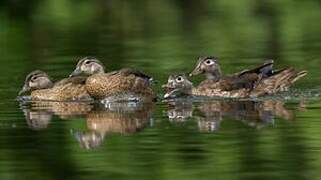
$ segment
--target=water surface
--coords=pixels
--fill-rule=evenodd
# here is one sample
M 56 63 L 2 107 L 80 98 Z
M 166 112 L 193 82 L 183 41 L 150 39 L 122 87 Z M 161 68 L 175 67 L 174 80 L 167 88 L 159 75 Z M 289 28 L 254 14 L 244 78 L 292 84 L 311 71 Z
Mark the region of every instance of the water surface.
M 321 26 L 321 4 L 317 1 L 245 1 L 239 2 L 218 0 L 214 1 L 103 1 L 64 1 L 50 0 L 21 2 L 6 0 L 0 2 L 0 83 L 0 179 L 180 179 L 320 179 L 321 163 L 321 109 L 320 92 Z M 193 68 L 199 55 L 214 55 L 219 57 L 224 73 L 232 73 L 261 63 L 266 59 L 275 59 L 276 67 L 293 66 L 299 69 L 306 69 L 310 72 L 307 77 L 299 81 L 291 92 L 253 101 L 239 101 L 215 99 L 181 99 L 151 104 L 111 104 L 107 106 L 97 104 L 40 102 L 20 103 L 14 100 L 22 85 L 26 74 L 35 69 L 44 70 L 56 80 L 66 77 L 74 68 L 79 58 L 86 56 L 95 56 L 101 60 L 109 71 L 125 67 L 136 68 L 154 77 L 159 83 L 153 87 L 161 97 L 161 84 L 165 82 L 169 74 L 179 72 L 189 73 Z M 196 84 L 202 80 L 202 76 L 190 79 Z

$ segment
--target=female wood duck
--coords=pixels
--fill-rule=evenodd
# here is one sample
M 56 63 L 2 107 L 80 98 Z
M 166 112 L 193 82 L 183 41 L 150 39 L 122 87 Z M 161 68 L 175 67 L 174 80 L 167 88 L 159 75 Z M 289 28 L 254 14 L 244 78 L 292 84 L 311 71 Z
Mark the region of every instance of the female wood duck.
M 28 74 L 25 80 L 24 85 L 22 89 L 19 93 L 19 97 L 20 96 L 30 91 L 31 99 L 34 100 L 39 100 L 62 101 L 84 101 L 93 100 L 87 92 L 84 85 L 85 78 L 81 77 L 64 79 L 56 83 L 53 83 L 48 75 L 44 72 L 39 70 L 35 70 Z
M 205 57 L 202 56 L 198 58 L 198 61 L 195 68 L 190 74 L 190 76 L 193 76 L 201 74 L 205 74 L 208 80 L 218 80 L 223 77 L 221 69 L 219 64 L 218 62 L 218 58 L 213 56 L 209 56 Z M 274 60 L 270 59 L 266 60 L 264 64 L 249 70 L 247 69 L 237 73 L 230 75 L 230 77 L 243 75 L 246 73 L 262 74 L 263 77 L 267 77 L 272 75 L 273 73 L 273 68 Z M 224 77 L 224 78 L 228 78 L 226 77 Z
M 190 74 L 190 76 L 193 76 L 201 74 L 205 74 L 207 79 L 202 82 L 199 86 L 207 86 L 210 84 L 215 84 L 215 88 L 227 91 L 243 88 L 253 88 L 254 83 L 263 78 L 266 78 L 273 75 L 273 60 L 267 60 L 264 64 L 259 66 L 252 69 L 247 70 L 247 69 L 237 73 L 231 75 L 223 76 L 220 66 L 218 62 L 218 58 L 212 56 L 208 57 L 199 57 L 199 59 L 194 70 Z
M 267 87 L 276 86 L 276 89 L 268 94 L 274 93 L 278 91 L 287 91 L 294 82 L 307 74 L 307 71 L 296 72 L 293 68 L 287 68 L 277 71 L 273 72 L 273 60 L 268 60 L 262 65 L 255 68 L 249 70 L 245 70 L 231 75 L 225 76 L 222 75 L 221 69 L 217 58 L 213 57 L 200 57 L 196 67 L 190 74 L 190 76 L 201 74 L 206 74 L 207 79 L 200 83 L 199 88 L 203 87 L 204 88 L 219 89 L 224 91 L 228 91 L 240 89 L 244 88 L 247 89 L 257 89 L 254 91 L 252 91 L 252 95 L 260 89 Z M 282 84 L 276 84 L 280 82 Z M 267 83 L 271 85 L 267 85 Z M 259 87 L 255 86 L 259 85 Z
M 80 60 L 77 65 L 75 70 L 71 73 L 70 77 L 78 76 L 82 74 L 89 76 L 87 79 L 85 84 L 87 92 L 93 97 L 97 99 L 107 99 L 113 101 L 132 101 L 130 100 L 139 101 L 151 101 L 155 100 L 156 96 L 150 85 L 150 77 L 138 71 L 126 68 L 121 70 L 108 73 L 105 73 L 104 66 L 100 61 L 95 58 L 87 57 Z
M 218 97 L 241 98 L 251 97 L 253 98 L 269 94 L 273 94 L 282 91 L 286 90 L 296 81 L 308 73 L 305 71 L 297 72 L 291 67 L 273 73 L 270 77 L 262 78 L 258 79 L 253 85 L 253 88 L 249 88 L 241 87 L 238 89 L 227 90 L 223 88 L 221 84 L 221 79 L 216 82 L 204 83 L 197 87 L 193 87 L 193 84 L 187 78 L 184 74 L 172 75 L 169 78 L 167 84 L 163 85 L 165 92 L 164 98 L 174 97 L 178 95 L 186 95 L 207 96 Z

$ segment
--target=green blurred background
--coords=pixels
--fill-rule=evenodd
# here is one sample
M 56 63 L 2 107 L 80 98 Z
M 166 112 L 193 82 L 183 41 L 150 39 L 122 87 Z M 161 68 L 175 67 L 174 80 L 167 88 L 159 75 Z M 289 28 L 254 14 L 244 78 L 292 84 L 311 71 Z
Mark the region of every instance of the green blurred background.
M 321 143 L 320 102 L 316 101 L 308 105 L 306 111 L 297 111 L 292 103 L 288 106 L 295 112 L 296 123 L 290 123 L 277 119 L 277 126 L 258 131 L 235 121 L 227 120 L 218 134 L 203 134 L 197 131 L 196 123 L 193 118 L 183 125 L 171 125 L 164 113 L 166 107 L 160 102 L 152 114 L 156 125 L 131 136 L 111 135 L 98 150 L 89 151 L 81 149 L 69 132 L 72 127 L 86 129 L 86 121 L 82 118 L 71 118 L 76 121 L 65 121 L 55 115 L 49 127 L 44 131 L 35 131 L 28 128 L 22 113 L 14 99 L 22 85 L 26 74 L 35 69 L 44 70 L 56 80 L 66 77 L 74 68 L 79 58 L 86 56 L 95 56 L 105 64 L 107 70 L 114 70 L 124 67 L 133 67 L 151 75 L 160 82 L 155 88 L 160 94 L 160 84 L 166 81 L 169 74 L 177 72 L 191 72 L 199 55 L 214 55 L 219 56 L 224 72 L 230 73 L 262 63 L 266 59 L 275 59 L 276 67 L 292 66 L 309 71 L 309 75 L 297 83 L 296 89 L 320 91 L 321 73 L 321 0 L 242 0 L 238 1 L 216 0 L 71 0 L 0 0 L 0 99 L 0 179 L 86 179 L 90 178 L 133 179 L 251 179 L 320 179 L 321 161 L 320 155 Z M 193 78 L 193 82 L 199 82 L 203 77 Z
M 317 76 L 320 65 L 321 14 L 320 10 L 321 2 L 316 0 L 297 1 L 287 0 L 282 1 L 272 0 L 264 0 L 260 1 L 246 0 L 237 2 L 220 0 L 210 1 L 177 0 L 149 1 L 129 1 L 120 0 L 110 1 L 102 0 L 92 1 L 80 0 L 76 1 L 70 0 L 27 0 L 2 0 L 0 4 L 0 49 L 2 65 L 0 69 L 3 77 L 15 75 L 16 80 L 21 81 L 29 71 L 39 68 L 44 70 L 58 79 L 66 76 L 74 67 L 78 58 L 89 55 L 95 56 L 103 61 L 108 69 L 112 70 L 124 67 L 134 67 L 152 75 L 157 79 L 162 80 L 166 79 L 169 73 L 178 71 L 189 72 L 194 66 L 196 59 L 199 55 L 214 55 L 220 58 L 224 71 L 228 73 L 259 63 L 268 58 L 275 58 L 277 66 L 290 65 L 310 70 L 311 76 L 305 80 L 305 86 L 316 87 L 312 82 L 321 80 Z M 19 83 L 16 81 L 8 81 L 2 80 L 0 84 Z M 11 84 L 15 89 L 19 84 Z

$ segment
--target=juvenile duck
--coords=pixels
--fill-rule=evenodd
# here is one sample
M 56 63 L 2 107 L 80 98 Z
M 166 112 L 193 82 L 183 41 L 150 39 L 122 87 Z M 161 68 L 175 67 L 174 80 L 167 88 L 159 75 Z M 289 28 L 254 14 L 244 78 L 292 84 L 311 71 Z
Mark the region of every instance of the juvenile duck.
M 69 101 L 82 100 L 80 101 L 87 100 L 93 100 L 87 92 L 84 85 L 85 79 L 82 77 L 64 79 L 55 83 L 51 81 L 49 76 L 44 72 L 39 70 L 35 70 L 28 74 L 25 80 L 24 85 L 22 89 L 18 95 L 20 96 L 29 92 L 32 100 L 39 100 L 62 101 Z
M 218 81 L 217 83 L 209 84 L 208 86 L 202 85 L 197 87 L 193 87 L 193 84 L 187 78 L 184 74 L 172 75 L 169 78 L 167 84 L 162 86 L 165 90 L 164 98 L 173 97 L 180 95 L 193 95 L 200 96 L 223 97 L 241 98 L 250 97 L 257 97 L 269 94 L 273 94 L 282 91 L 286 90 L 296 81 L 308 73 L 305 71 L 297 72 L 291 67 L 276 72 L 271 76 L 263 79 L 259 79 L 253 86 L 253 88 L 241 88 L 233 90 L 226 90 L 222 89 Z
M 71 73 L 70 77 L 74 77 L 83 74 L 88 76 L 85 85 L 87 92 L 93 97 L 97 99 L 107 99 L 113 101 L 128 101 L 132 100 L 139 101 L 151 101 L 155 100 L 156 96 L 154 92 L 151 87 L 150 82 L 151 78 L 148 76 L 138 71 L 126 68 L 108 73 L 105 73 L 104 66 L 97 58 L 87 57 L 80 60 L 77 65 L 75 70 Z
M 220 89 L 216 88 L 206 88 L 202 86 L 196 87 L 194 87 L 192 82 L 188 80 L 186 76 L 183 74 L 179 74 L 175 75 L 170 75 L 168 79 L 168 82 L 162 86 L 164 88 L 165 92 L 164 98 L 174 97 L 179 96 L 187 96 L 191 95 L 200 96 L 208 96 L 229 97 L 244 97 L 248 94 L 248 90 L 244 88 L 243 89 L 227 91 L 224 91 Z
M 230 75 L 225 76 L 223 75 L 217 58 L 212 56 L 208 57 L 199 57 L 199 59 L 194 70 L 190 74 L 190 76 L 193 76 L 201 74 L 206 74 L 204 75 L 208 78 L 202 82 L 199 86 L 207 86 L 211 84 L 216 83 L 214 88 L 219 88 L 225 91 L 228 91 L 243 88 L 253 88 L 254 83 L 260 79 L 269 77 L 269 76 L 273 75 L 273 60 L 267 60 L 264 64 L 259 66 L 252 69 L 247 70 L 247 69 L 237 73 Z

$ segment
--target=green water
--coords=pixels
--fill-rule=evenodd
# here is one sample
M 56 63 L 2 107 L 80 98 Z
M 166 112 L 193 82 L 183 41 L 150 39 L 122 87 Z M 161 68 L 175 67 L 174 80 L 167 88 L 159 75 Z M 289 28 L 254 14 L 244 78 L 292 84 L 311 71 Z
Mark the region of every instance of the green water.
M 321 77 L 321 23 L 321 4 L 318 0 L 295 1 L 250 1 L 228 1 L 224 0 L 208 1 L 179 0 L 149 1 L 93 1 L 35 0 L 23 1 L 5 0 L 0 2 L 0 173 L 0 179 L 185 179 L 320 179 L 321 165 Z M 244 101 L 193 99 L 182 99 L 172 102 L 158 102 L 154 104 L 114 104 L 107 106 L 92 104 L 62 103 L 47 103 L 37 102 L 22 104 L 14 100 L 22 85 L 26 74 L 35 69 L 44 70 L 56 80 L 66 77 L 74 68 L 79 57 L 94 56 L 101 60 L 110 71 L 125 67 L 136 68 L 154 77 L 159 83 L 153 87 L 161 95 L 161 84 L 165 82 L 169 74 L 179 72 L 191 72 L 199 55 L 217 55 L 225 73 L 231 73 L 262 63 L 264 59 L 270 58 L 275 59 L 276 67 L 292 66 L 310 71 L 308 76 L 298 82 L 291 93 L 266 98 L 256 102 Z M 197 85 L 204 77 L 190 79 Z

